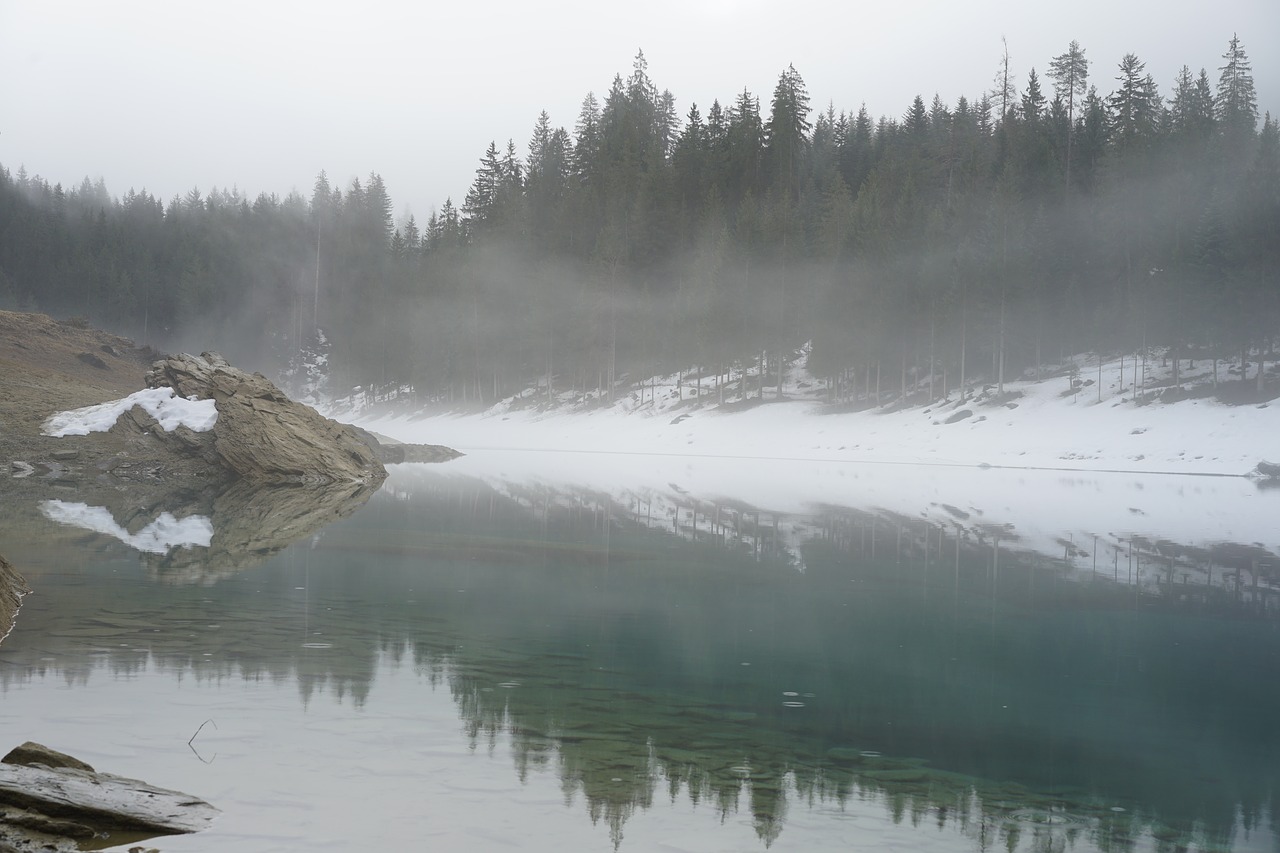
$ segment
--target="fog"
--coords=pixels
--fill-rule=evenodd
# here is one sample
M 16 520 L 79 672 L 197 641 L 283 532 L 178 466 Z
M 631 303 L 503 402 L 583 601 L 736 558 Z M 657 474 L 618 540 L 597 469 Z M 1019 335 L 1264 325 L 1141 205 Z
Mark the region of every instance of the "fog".
M 396 214 L 396 187 L 377 170 L 344 182 L 318 170 L 309 192 L 247 194 L 237 189 L 191 190 L 168 201 L 147 191 L 112 196 L 105 181 L 64 185 L 6 163 L 0 184 L 0 303 L 88 318 L 163 349 L 220 350 L 238 362 L 276 376 L 323 363 L 331 393 L 374 393 L 442 407 L 476 407 L 519 393 L 553 402 L 560 391 L 605 402 L 659 373 L 728 377 L 755 369 L 756 384 L 738 383 L 737 399 L 778 397 L 785 366 L 810 345 L 808 369 L 826 383 L 832 403 L 880 404 L 883 389 L 943 389 L 1005 380 L 1080 352 L 1154 352 L 1184 358 L 1267 360 L 1280 325 L 1274 282 L 1280 215 L 1280 132 L 1257 108 L 1273 95 L 1245 39 L 1195 51 L 1223 53 L 1218 74 L 1188 66 L 1172 80 L 1157 80 L 1141 59 L 1127 56 L 1116 78 L 1087 51 L 1075 55 L 1095 87 L 1070 89 L 1061 74 L 1018 78 L 1003 114 L 981 77 L 969 96 L 909 99 L 880 117 L 851 103 L 823 107 L 796 66 L 757 92 L 731 89 L 704 109 L 676 110 L 677 99 L 641 53 L 566 125 L 535 124 L 528 145 L 493 145 L 472 172 L 469 189 L 423 218 Z M 1259 370 L 1253 397 L 1274 393 Z
M 541 3 L 534 15 L 525 3 L 429 4 L 381 1 L 356 7 L 332 2 L 222 3 L 209 7 L 153 2 L 77 2 L 0 3 L 0 162 L 67 185 L 102 176 L 116 194 L 145 189 L 165 202 L 190 190 L 237 187 L 248 196 L 307 189 L 322 168 L 341 184 L 377 169 L 396 190 L 396 214 L 410 210 L 422 220 L 448 196 L 461 203 L 477 160 L 490 139 L 523 141 L 536 115 L 545 108 L 556 125 L 571 126 L 588 90 L 602 98 L 612 77 L 642 47 L 657 77 L 677 95 L 679 113 L 747 89 L 766 97 L 781 70 L 793 62 L 810 83 L 814 105 L 855 110 L 864 102 L 872 115 L 900 115 L 913 96 L 939 94 L 947 103 L 990 87 L 1006 36 L 1018 85 L 1076 38 L 1088 51 L 1100 90 L 1107 91 L 1121 56 L 1134 51 L 1164 87 L 1183 63 L 1217 74 L 1222 45 L 1235 32 L 1251 45 L 1263 112 L 1280 113 L 1275 81 L 1280 79 L 1280 59 L 1262 47 L 1280 28 L 1280 9 L 1268 0 L 1229 0 L 1208 9 L 1182 1 L 1151 8 L 1094 1 L 1072 4 L 1069 14 L 1041 12 L 1004 0 L 971 3 L 840 6 L 806 0 L 779 10 L 757 0 L 702 0 L 648 3 L 643 13 L 582 2 Z

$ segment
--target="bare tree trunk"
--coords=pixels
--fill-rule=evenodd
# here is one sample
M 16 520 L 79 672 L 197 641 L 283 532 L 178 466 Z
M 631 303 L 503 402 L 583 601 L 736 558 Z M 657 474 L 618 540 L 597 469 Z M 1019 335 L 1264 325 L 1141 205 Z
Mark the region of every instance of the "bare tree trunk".
M 936 326 L 934 318 L 931 314 L 930 335 L 930 347 L 928 367 L 929 373 L 929 396 L 931 404 L 936 399 L 934 391 L 934 378 Z
M 1000 311 L 1000 315 L 998 365 L 997 376 L 998 374 L 998 393 L 1001 398 L 1005 394 L 1004 384 L 1005 346 L 1005 309 L 1004 292 L 1002 287 Z
M 614 401 L 614 392 L 616 384 L 616 303 L 611 303 L 610 310 L 610 350 L 608 362 L 608 399 L 611 405 Z
M 959 401 L 962 404 L 966 398 L 966 358 L 967 352 L 966 348 L 967 324 L 962 311 L 962 330 L 961 353 L 958 383 Z
M 763 403 L 764 397 L 764 392 L 767 372 L 766 357 L 766 351 L 762 349 L 759 356 L 759 398 Z
M 1256 380 L 1256 389 L 1259 401 L 1264 397 L 1265 391 L 1265 371 L 1266 357 L 1268 353 L 1269 345 L 1260 346 L 1258 365 L 1258 370 Z

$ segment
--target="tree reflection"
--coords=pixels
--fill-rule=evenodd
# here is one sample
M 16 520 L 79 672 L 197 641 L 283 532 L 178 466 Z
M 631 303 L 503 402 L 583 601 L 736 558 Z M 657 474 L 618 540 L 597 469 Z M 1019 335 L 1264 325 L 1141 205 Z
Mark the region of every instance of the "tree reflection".
M 1269 712 L 1280 700 L 1270 678 L 1277 610 L 1266 571 L 1248 572 L 1260 555 L 1248 548 L 1201 550 L 1133 539 L 1081 567 L 1080 544 L 1050 554 L 1026 548 L 1015 529 L 950 513 L 947 523 L 843 507 L 820 507 L 804 518 L 736 504 L 641 494 L 617 496 L 487 484 L 441 476 L 411 489 L 389 487 L 352 517 L 214 586 L 119 585 L 109 571 L 129 563 L 109 558 L 33 608 L 1 652 L 0 685 L 58 674 L 74 687 L 101 673 L 121 679 L 151 669 L 206 681 L 263 680 L 296 683 L 301 702 L 368 703 L 377 680 L 408 668 L 428 684 L 448 689 L 472 749 L 510 752 L 517 776 L 557 773 L 566 802 L 608 828 L 616 848 L 634 814 L 681 795 L 721 817 L 747 816 L 765 847 L 779 838 L 792 816 L 817 804 L 878 803 L 894 821 L 955 831 L 977 850 L 1067 850 L 1084 843 L 1103 851 L 1231 846 L 1236 835 L 1266 826 L 1275 810 L 1278 757 Z M 1204 583 L 1180 577 L 1177 566 L 1202 564 Z

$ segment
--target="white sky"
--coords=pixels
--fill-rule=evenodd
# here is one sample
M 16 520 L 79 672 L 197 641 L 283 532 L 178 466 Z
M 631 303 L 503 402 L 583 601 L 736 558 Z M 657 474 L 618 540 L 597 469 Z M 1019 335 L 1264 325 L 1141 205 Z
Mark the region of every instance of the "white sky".
M 644 48 L 654 83 L 673 92 L 682 117 L 694 101 L 704 113 L 714 97 L 728 103 L 744 86 L 760 97 L 764 112 L 780 71 L 793 62 L 805 80 L 815 106 L 854 110 L 864 101 L 872 114 L 902 116 L 914 95 L 974 98 L 991 85 L 1005 34 L 1020 89 L 1032 65 L 1040 72 L 1074 38 L 1085 48 L 1094 84 L 1109 93 L 1121 55 L 1136 52 L 1167 95 L 1179 66 L 1206 67 L 1214 83 L 1230 35 L 1238 31 L 1252 62 L 1262 110 L 1280 114 L 1280 1 L 1222 0 L 1214 4 L 1085 0 L 1050 7 L 993 0 L 765 3 L 758 0 L 657 0 L 626 5 L 586 2 L 261 2 L 60 2 L 0 0 L 0 164 L 69 185 L 102 176 L 115 196 L 142 187 L 166 200 L 187 190 L 236 185 L 245 193 L 309 191 L 321 168 L 339 188 L 375 170 L 384 176 L 400 217 L 409 209 L 421 221 L 448 196 L 460 203 L 488 140 L 514 138 L 522 156 L 539 110 L 570 130 L 588 90 L 602 98 L 615 73 L 628 74 L 637 48 Z

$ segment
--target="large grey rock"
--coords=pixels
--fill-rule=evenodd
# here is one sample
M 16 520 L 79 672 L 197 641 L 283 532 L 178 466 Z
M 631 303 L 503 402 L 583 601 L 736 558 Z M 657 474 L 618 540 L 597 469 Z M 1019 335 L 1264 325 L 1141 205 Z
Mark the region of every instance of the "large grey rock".
M 8 755 L 0 765 L 0 850 L 38 851 L 72 851 L 80 849 L 75 840 L 129 833 L 134 840 L 155 835 L 187 834 L 205 829 L 219 812 L 211 804 L 181 792 L 157 787 L 139 780 L 96 772 L 82 762 L 38 744 L 27 743 L 18 749 L 20 759 L 31 763 L 12 763 Z
M 40 765 L 52 769 L 67 767 L 82 770 L 89 772 L 94 772 L 94 768 L 90 765 L 66 754 L 32 741 L 27 741 L 12 750 L 1 759 L 0 763 L 30 766 Z
M 381 481 L 387 473 L 373 451 L 350 427 L 324 417 L 311 408 L 291 400 L 261 374 L 250 374 L 229 365 L 219 354 L 207 352 L 198 357 L 183 353 L 157 361 L 144 378 L 148 387 L 172 387 L 182 397 L 213 400 L 219 416 L 212 430 L 211 450 L 218 463 L 240 477 L 262 482 L 295 483 L 364 482 Z M 209 453 L 209 439 L 180 427 L 164 439 L 171 444 L 182 444 L 187 453 Z

